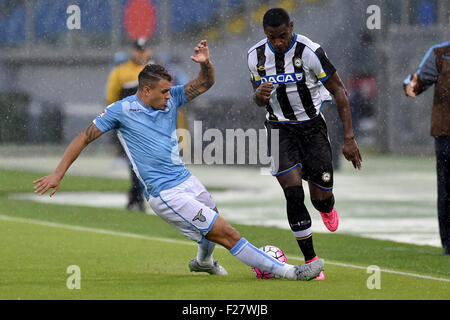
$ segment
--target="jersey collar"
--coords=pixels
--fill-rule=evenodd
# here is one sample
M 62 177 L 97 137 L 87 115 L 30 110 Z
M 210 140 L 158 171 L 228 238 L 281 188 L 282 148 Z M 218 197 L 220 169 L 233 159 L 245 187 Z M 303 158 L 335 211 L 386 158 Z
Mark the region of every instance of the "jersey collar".
M 275 52 L 275 51 L 270 43 L 270 42 L 267 38 L 267 43 L 272 52 L 276 55 L 281 55 L 285 54 L 292 49 L 292 48 L 296 42 L 297 38 L 297 34 L 295 32 L 294 35 L 293 40 L 291 44 L 287 50 L 281 54 Z

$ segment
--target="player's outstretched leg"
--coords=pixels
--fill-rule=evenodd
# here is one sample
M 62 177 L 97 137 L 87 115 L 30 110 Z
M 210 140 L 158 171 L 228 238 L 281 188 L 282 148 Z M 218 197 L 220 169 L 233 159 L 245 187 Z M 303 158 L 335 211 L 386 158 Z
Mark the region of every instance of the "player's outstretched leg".
M 281 262 L 265 253 L 254 246 L 241 236 L 239 232 L 234 229 L 226 220 L 219 216 L 210 232 L 205 236 L 208 240 L 213 241 L 222 245 L 229 250 L 231 254 L 247 265 L 276 275 L 277 276 L 291 280 L 310 280 L 316 278 L 320 273 L 323 268 L 324 261 L 321 259 L 316 260 L 308 264 L 295 266 Z

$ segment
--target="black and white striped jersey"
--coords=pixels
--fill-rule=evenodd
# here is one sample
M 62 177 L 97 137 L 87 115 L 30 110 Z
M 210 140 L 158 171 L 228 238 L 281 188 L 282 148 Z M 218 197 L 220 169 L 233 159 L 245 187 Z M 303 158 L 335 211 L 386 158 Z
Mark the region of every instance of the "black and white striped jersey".
M 306 121 L 319 115 L 324 102 L 331 101 L 331 95 L 322 83 L 334 74 L 336 70 L 321 47 L 306 37 L 298 34 L 294 34 L 294 39 L 290 47 L 282 54 L 276 54 L 269 41 L 265 38 L 259 42 L 248 51 L 248 65 L 251 75 L 251 82 L 258 84 L 269 81 L 274 84 L 269 103 L 266 107 L 268 112 L 266 118 L 271 121 L 290 122 L 297 122 Z

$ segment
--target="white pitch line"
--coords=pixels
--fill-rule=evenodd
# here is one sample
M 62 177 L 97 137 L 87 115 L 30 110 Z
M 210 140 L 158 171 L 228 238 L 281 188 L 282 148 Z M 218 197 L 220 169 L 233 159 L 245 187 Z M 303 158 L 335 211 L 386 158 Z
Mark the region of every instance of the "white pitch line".
M 33 224 L 56 228 L 78 231 L 80 231 L 124 237 L 147 240 L 187 245 L 195 245 L 197 244 L 191 241 L 175 240 L 166 238 L 154 237 L 130 233 L 101 229 L 57 223 L 39 220 L 0 215 L 0 220 L 23 223 Z M 381 272 L 430 280 L 445 282 L 450 282 L 450 279 L 417 274 L 385 269 L 380 269 Z M 326 264 L 349 268 L 364 270 L 367 270 L 367 267 L 330 261 L 331 260 L 326 260 Z M 305 259 L 291 256 L 287 256 L 288 259 L 303 261 Z M 225 249 L 222 246 L 218 248 Z
M 430 280 L 433 280 L 445 282 L 450 282 L 450 279 L 444 278 L 439 278 L 431 276 L 417 274 L 398 271 L 386 269 L 381 269 L 380 267 L 380 271 L 385 273 L 394 274 L 413 277 Z M 348 264 L 337 262 L 333 262 L 325 259 L 325 265 L 328 264 L 339 266 L 347 268 L 352 268 L 356 269 L 367 270 L 367 267 L 350 264 Z M 286 258 L 291 259 L 297 260 L 304 261 L 304 259 L 296 257 L 286 256 Z
M 189 241 L 176 240 L 165 238 L 154 237 L 136 234 L 109 230 L 79 226 L 63 224 L 45 221 L 26 218 L 12 217 L 10 216 L 0 215 L 0 220 L 8 221 L 13 222 L 26 223 L 40 225 L 48 227 L 58 228 L 77 231 L 81 231 L 94 233 L 125 237 L 139 239 L 172 243 L 190 245 L 196 244 Z

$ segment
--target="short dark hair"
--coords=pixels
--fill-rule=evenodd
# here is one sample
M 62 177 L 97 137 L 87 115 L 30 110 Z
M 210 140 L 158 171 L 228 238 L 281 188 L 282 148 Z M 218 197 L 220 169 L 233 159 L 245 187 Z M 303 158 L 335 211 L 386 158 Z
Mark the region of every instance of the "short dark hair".
M 288 13 L 285 9 L 281 8 L 272 8 L 267 11 L 264 15 L 263 20 L 263 28 L 266 29 L 266 27 L 270 26 L 271 27 L 278 27 L 282 25 L 289 25 L 290 21 L 291 21 Z
M 166 80 L 170 82 L 172 81 L 172 77 L 163 66 L 156 64 L 149 64 L 144 67 L 144 68 L 139 74 L 138 79 L 139 85 L 139 89 L 142 89 L 144 86 L 151 85 L 161 80 Z

